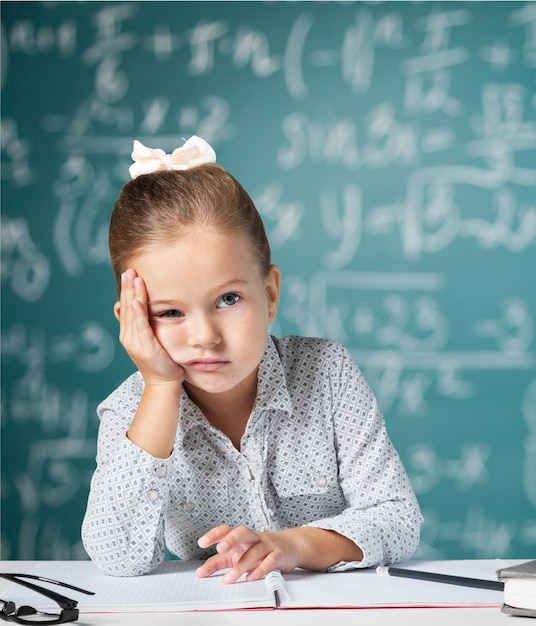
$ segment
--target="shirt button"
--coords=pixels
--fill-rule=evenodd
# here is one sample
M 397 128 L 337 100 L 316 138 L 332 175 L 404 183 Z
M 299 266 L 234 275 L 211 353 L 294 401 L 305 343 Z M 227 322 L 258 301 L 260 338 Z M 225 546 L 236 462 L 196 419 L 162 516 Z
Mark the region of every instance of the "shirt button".
M 318 475 L 315 479 L 315 483 L 316 483 L 318 487 L 325 487 L 327 483 L 327 479 L 325 475 Z
M 146 495 L 147 499 L 149 502 L 153 502 L 157 500 L 159 498 L 159 494 L 157 490 L 153 489 L 152 489 L 148 491 Z
M 186 512 L 192 512 L 195 507 L 194 503 L 190 501 L 186 501 L 183 506 L 183 510 Z
M 158 478 L 162 478 L 166 476 L 167 472 L 167 469 L 165 465 L 163 465 L 156 468 L 155 473 Z

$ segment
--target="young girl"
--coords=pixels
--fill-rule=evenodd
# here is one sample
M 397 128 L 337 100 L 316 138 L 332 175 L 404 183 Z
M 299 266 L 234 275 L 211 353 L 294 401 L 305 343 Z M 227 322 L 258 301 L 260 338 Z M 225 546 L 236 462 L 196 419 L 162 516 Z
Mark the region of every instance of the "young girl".
M 290 337 L 278 339 L 269 335 L 269 325 L 276 315 L 280 291 L 280 271 L 273 263 L 262 221 L 252 201 L 240 184 L 216 163 L 213 149 L 196 136 L 170 155 L 134 143 L 132 180 L 125 185 L 112 213 L 109 240 L 111 260 L 121 294 L 114 311 L 120 325 L 120 341 L 138 369 L 98 407 L 100 422 L 97 461 L 81 535 L 87 552 L 100 569 L 115 576 L 143 575 L 158 566 L 164 557 L 164 537 L 168 549 L 182 559 L 206 559 L 197 572 L 201 577 L 229 568 L 223 582 L 232 583 L 245 574 L 249 581 L 261 578 L 274 568 L 286 572 L 298 567 L 314 570 L 337 570 L 391 563 L 409 558 L 417 547 L 422 519 L 410 482 L 387 434 L 375 397 L 349 353 L 340 344 L 326 339 Z

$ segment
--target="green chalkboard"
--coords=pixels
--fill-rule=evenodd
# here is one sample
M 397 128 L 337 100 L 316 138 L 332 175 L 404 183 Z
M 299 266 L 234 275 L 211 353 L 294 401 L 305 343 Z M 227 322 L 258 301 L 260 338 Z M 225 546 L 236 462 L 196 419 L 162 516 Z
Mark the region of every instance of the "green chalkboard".
M 410 474 L 426 518 L 419 556 L 424 558 L 529 557 L 536 548 L 536 2 L 2 2 L 2 474 L 2 558 L 86 558 L 79 537 L 94 460 L 97 428 L 96 405 L 134 368 L 119 346 L 113 309 L 115 290 L 107 254 L 107 228 L 111 207 L 127 177 L 133 138 L 168 151 L 195 133 L 214 145 L 220 162 L 245 185 L 265 219 L 275 259 L 283 271 L 283 299 L 273 334 L 310 334 L 338 339 L 351 349 L 375 391 L 393 439 Z

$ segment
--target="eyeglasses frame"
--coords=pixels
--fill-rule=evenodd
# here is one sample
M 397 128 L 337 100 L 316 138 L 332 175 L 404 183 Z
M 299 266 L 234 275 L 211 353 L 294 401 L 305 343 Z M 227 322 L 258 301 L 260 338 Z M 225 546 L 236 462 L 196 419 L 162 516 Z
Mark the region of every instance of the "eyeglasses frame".
M 13 613 L 16 609 L 15 604 L 9 601 L 4 601 L 4 607 L 0 612 L 0 618 L 23 624 L 35 624 L 44 623 L 52 625 L 64 623 L 77 620 L 79 615 L 78 602 L 55 591 L 35 584 L 23 579 L 27 578 L 61 586 L 89 595 L 94 595 L 94 592 L 88 591 L 70 584 L 44 577 L 30 574 L 6 573 L 0 573 L 0 577 L 10 581 L 10 582 L 21 585 L 51 599 L 57 603 L 61 610 L 56 620 L 42 620 L 41 622 L 34 620 L 27 620 L 16 615 L 5 613 L 5 607 L 13 604 Z

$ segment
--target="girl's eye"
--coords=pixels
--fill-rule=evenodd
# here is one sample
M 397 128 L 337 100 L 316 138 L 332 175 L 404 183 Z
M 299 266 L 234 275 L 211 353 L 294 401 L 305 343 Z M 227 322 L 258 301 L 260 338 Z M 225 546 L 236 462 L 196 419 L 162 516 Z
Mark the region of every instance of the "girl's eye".
M 225 308 L 230 307 L 236 304 L 240 300 L 240 296 L 234 293 L 230 293 L 222 295 L 218 301 L 217 306 L 220 308 Z
M 170 309 L 172 310 L 167 310 L 163 312 L 155 314 L 155 317 L 160 318 L 177 318 L 182 317 L 182 315 L 181 311 L 174 309 Z

